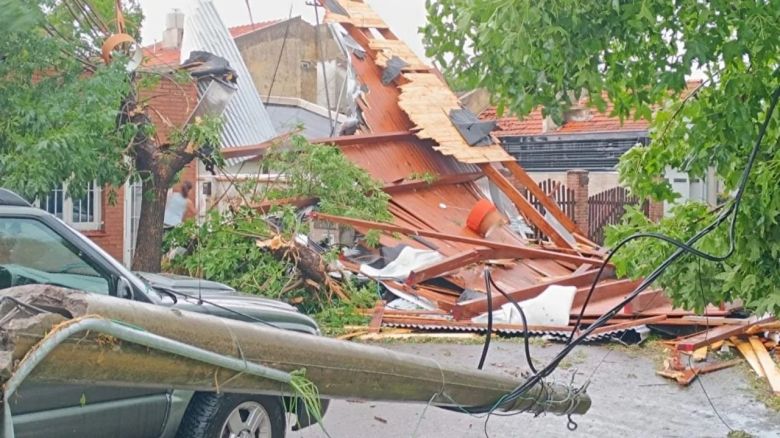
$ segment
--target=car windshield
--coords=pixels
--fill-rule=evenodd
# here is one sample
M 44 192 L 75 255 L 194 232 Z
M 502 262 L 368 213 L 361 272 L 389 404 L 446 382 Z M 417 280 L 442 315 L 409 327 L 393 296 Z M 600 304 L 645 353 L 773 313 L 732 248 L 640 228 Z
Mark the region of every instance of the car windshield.
M 79 250 L 41 222 L 32 218 L 0 218 L 0 289 L 25 284 L 49 284 L 96 293 L 109 294 L 109 281 L 89 264 Z

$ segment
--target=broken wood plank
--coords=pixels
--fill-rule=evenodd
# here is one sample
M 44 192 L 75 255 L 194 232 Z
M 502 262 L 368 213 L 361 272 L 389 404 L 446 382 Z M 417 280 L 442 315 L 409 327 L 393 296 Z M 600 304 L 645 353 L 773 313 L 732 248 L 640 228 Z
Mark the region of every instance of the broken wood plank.
M 407 285 L 411 286 L 439 276 L 451 271 L 491 257 L 493 252 L 486 248 L 474 248 L 446 258 L 438 262 L 420 269 L 411 271 L 405 282 Z
M 709 373 L 727 368 L 738 365 L 742 361 L 739 359 L 733 359 L 727 361 L 719 362 L 699 367 L 687 368 L 680 370 L 676 370 L 669 368 L 657 372 L 658 375 L 676 380 L 678 384 L 685 386 L 689 385 L 697 376 Z
M 520 301 L 531 298 L 541 293 L 552 285 L 556 285 L 582 287 L 591 284 L 598 272 L 597 268 L 582 273 L 560 278 L 555 278 L 530 286 L 506 293 L 510 298 L 516 301 Z M 464 319 L 478 315 L 487 311 L 488 309 L 486 297 L 476 299 L 455 304 L 452 309 L 453 315 L 456 319 Z M 494 294 L 493 299 L 493 308 L 495 309 L 508 302 L 504 296 Z M 614 270 L 610 269 L 606 269 L 601 278 L 607 279 L 614 277 Z
M 709 348 L 709 346 L 705 346 L 697 349 L 692 352 L 691 357 L 694 361 L 699 362 L 706 360 Z
M 392 233 L 398 233 L 409 236 L 419 236 L 474 245 L 480 247 L 487 247 L 495 250 L 494 258 L 513 258 L 548 259 L 573 262 L 578 266 L 584 263 L 590 264 L 599 263 L 599 259 L 585 257 L 540 249 L 532 247 L 526 247 L 496 242 L 488 240 L 419 229 L 413 229 L 391 224 L 350 218 L 326 214 L 317 212 L 312 214 L 312 217 L 319 219 L 366 229 L 374 229 Z
M 754 350 L 748 341 L 743 340 L 736 337 L 732 337 L 731 341 L 737 348 L 748 363 L 756 374 L 760 377 L 765 377 L 764 371 L 759 362 Z
M 382 300 L 377 300 L 371 320 L 369 324 L 369 333 L 379 333 L 385 309 L 385 302 Z
M 688 316 L 684 316 L 680 319 L 687 321 L 698 324 L 703 325 L 715 326 L 720 325 L 745 325 L 750 322 L 750 318 L 739 318 L 719 317 L 711 316 L 692 315 Z
M 769 382 L 770 386 L 775 394 L 780 394 L 780 371 L 761 341 L 757 336 L 750 336 L 749 341 L 765 374 L 765 376 Z
M 720 340 L 743 334 L 753 325 L 768 322 L 774 318 L 768 317 L 760 319 L 753 317 L 751 323 L 744 325 L 727 325 L 719 326 L 687 338 L 681 341 L 677 345 L 677 350 L 684 351 L 693 351 L 700 347 L 705 346 Z
M 530 202 L 509 180 L 490 163 L 484 163 L 479 166 L 487 176 L 515 205 L 524 217 L 531 223 L 537 227 L 557 245 L 564 248 L 569 248 L 576 249 L 574 245 L 567 240 Z M 548 199 L 544 193 L 540 190 L 541 197 Z
M 502 165 L 511 173 L 514 178 L 539 200 L 543 207 L 560 223 L 571 233 L 577 237 L 576 234 L 584 235 L 572 219 L 567 216 L 560 208 L 557 203 L 548 196 L 536 182 L 516 160 L 502 162 Z M 584 239 L 589 243 L 593 243 Z
M 772 320 L 772 321 L 766 323 L 758 324 L 753 326 L 748 329 L 747 334 L 753 334 L 762 332 L 767 331 L 773 331 L 780 330 L 780 321 L 776 321 Z
M 696 368 L 695 368 L 697 375 L 704 374 L 735 366 L 743 362 L 739 359 L 731 359 L 731 360 L 715 363 Z

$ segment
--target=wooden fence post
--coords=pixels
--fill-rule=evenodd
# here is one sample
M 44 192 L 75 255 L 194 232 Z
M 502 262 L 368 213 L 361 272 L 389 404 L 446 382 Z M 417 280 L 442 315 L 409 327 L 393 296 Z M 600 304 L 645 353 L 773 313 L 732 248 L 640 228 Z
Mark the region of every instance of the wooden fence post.
M 589 182 L 589 176 L 587 170 L 574 169 L 566 172 L 566 186 L 570 189 L 574 191 L 574 222 L 583 233 L 589 233 L 589 204 L 588 206 L 589 194 L 588 188 Z

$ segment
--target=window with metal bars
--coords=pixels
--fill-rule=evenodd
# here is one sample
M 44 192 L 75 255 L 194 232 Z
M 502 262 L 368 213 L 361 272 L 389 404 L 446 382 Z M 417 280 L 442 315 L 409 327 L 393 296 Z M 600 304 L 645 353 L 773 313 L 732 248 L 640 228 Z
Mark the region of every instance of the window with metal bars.
M 77 199 L 73 199 L 67 196 L 67 185 L 60 184 L 51 191 L 47 196 L 40 200 L 39 207 L 56 216 L 75 228 L 81 230 L 96 230 L 101 228 L 101 189 L 94 183 L 90 183 L 86 189 L 83 196 Z

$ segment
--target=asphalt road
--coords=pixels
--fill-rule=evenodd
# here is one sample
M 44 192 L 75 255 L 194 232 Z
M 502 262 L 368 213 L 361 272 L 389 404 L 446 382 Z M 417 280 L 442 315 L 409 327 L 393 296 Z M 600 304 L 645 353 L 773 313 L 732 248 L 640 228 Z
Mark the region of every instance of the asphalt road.
M 491 417 L 485 429 L 485 420 L 422 405 L 352 401 L 334 401 L 325 417 L 324 426 L 331 438 L 357 437 L 376 438 L 423 437 L 428 438 L 486 437 L 522 437 L 726 437 L 730 430 L 715 414 L 697 381 L 685 389 L 655 374 L 659 361 L 659 349 L 598 346 L 585 346 L 575 351 L 554 376 L 559 381 L 570 381 L 572 372 L 577 371 L 575 382 L 582 383 L 592 375 L 588 391 L 593 401 L 593 407 L 585 416 L 575 418 L 579 426 L 575 432 L 568 432 L 566 418 L 548 415 L 535 418 L 530 413 L 507 417 Z M 739 366 L 702 376 L 702 382 L 714 405 L 729 427 L 747 432 L 756 437 L 780 437 L 780 413 L 770 410 L 757 399 L 756 390 L 751 387 L 748 368 Z M 475 368 L 481 351 L 481 345 L 405 343 L 382 345 L 390 349 L 433 358 L 446 363 Z M 514 342 L 494 342 L 484 369 L 516 376 L 527 370 L 521 344 Z M 553 356 L 561 345 L 549 344 L 532 348 L 532 358 L 541 364 Z M 305 430 L 287 433 L 290 438 L 327 437 L 317 426 Z

